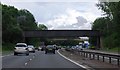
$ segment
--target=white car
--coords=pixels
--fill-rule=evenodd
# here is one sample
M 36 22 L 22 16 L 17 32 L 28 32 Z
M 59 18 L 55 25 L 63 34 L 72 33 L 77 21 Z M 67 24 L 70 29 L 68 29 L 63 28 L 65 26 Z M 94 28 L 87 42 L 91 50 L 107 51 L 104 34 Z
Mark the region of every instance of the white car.
M 14 55 L 20 54 L 24 54 L 29 55 L 29 52 L 28 47 L 26 43 L 17 43 L 14 49 Z
M 38 51 L 39 51 L 43 48 L 40 47 L 38 47 Z
M 31 52 L 35 53 L 35 47 L 32 45 L 28 45 L 28 49 L 30 53 Z

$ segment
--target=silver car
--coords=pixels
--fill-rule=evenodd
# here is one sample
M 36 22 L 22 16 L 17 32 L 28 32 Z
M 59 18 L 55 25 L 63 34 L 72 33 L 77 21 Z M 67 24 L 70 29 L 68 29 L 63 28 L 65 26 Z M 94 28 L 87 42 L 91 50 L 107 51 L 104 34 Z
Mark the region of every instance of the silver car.
M 14 49 L 14 55 L 20 54 L 24 54 L 29 55 L 29 52 L 28 47 L 26 43 L 17 43 Z
M 35 53 L 35 47 L 32 45 L 28 45 L 28 49 L 30 53 L 31 52 Z

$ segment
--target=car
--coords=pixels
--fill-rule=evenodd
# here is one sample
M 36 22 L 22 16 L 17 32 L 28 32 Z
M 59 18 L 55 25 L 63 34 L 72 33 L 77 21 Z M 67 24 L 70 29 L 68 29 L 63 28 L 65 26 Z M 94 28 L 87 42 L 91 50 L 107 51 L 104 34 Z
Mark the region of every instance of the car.
M 55 46 L 51 45 L 47 45 L 45 49 L 45 54 L 48 54 L 46 53 L 51 52 L 55 54 L 55 50 L 56 50 Z
M 58 49 L 61 49 L 61 46 L 57 46 Z
M 29 52 L 28 47 L 26 43 L 17 43 L 14 49 L 14 55 L 23 54 L 29 55 Z
M 71 51 L 71 47 L 73 46 L 66 46 L 65 50 L 67 51 Z
M 76 48 L 76 46 L 72 46 L 71 49 L 71 50 L 75 50 Z
M 55 46 L 56 50 L 58 50 L 62 48 L 59 46 Z
M 37 50 L 39 51 L 43 48 L 40 47 L 38 47 Z
M 35 53 L 35 47 L 32 45 L 28 45 L 28 49 L 30 53 L 31 52 Z
M 76 50 L 78 51 L 82 51 L 83 50 L 82 45 L 76 45 Z
M 45 46 L 41 46 L 41 51 L 44 51 L 45 50 Z

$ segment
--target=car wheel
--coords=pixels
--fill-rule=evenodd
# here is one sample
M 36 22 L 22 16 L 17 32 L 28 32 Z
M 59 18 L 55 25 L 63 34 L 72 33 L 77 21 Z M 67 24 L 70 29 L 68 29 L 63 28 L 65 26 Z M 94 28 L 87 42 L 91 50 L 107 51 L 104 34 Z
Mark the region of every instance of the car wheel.
M 14 52 L 14 55 L 16 55 L 18 54 Z
M 45 51 L 45 54 L 47 54 L 47 51 Z
M 55 54 L 55 51 L 52 52 Z
M 35 53 L 35 51 L 32 52 Z
M 25 54 L 28 56 L 29 54 L 30 53 Z
M 43 51 L 43 49 L 40 50 Z

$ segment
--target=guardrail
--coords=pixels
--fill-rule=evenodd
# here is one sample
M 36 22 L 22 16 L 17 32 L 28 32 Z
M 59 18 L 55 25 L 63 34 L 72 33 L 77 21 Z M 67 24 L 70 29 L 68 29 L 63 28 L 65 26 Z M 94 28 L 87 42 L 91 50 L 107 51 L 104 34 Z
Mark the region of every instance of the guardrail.
M 109 61 L 109 63 L 112 63 L 112 59 L 116 59 L 118 67 L 119 65 L 120 67 L 120 55 L 118 54 L 111 54 L 99 52 L 95 52 L 82 50 L 77 51 L 79 50 L 69 50 L 71 51 L 78 54 L 87 58 L 100 60 L 101 57 L 102 59 L 102 61 L 105 62 L 105 57 L 107 57 Z

